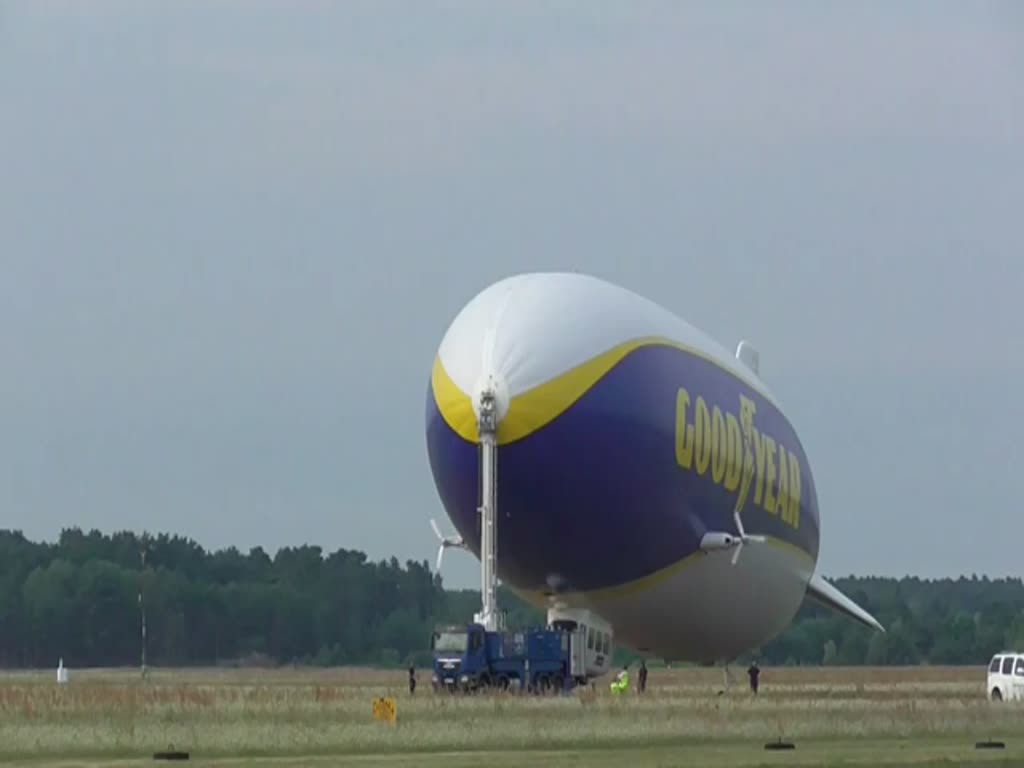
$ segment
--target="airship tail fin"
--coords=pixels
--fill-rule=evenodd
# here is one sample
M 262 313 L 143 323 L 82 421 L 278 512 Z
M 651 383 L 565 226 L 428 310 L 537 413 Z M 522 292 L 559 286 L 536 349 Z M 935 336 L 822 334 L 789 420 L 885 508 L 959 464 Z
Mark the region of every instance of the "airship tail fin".
M 842 613 L 858 621 L 868 627 L 885 633 L 885 629 L 875 618 L 845 595 L 837 588 L 828 582 L 819 574 L 815 574 L 809 582 L 807 590 L 808 595 L 818 602 L 832 609 Z
M 755 375 L 759 375 L 759 353 L 749 341 L 741 340 L 738 345 L 735 354 L 736 358 L 753 371 Z

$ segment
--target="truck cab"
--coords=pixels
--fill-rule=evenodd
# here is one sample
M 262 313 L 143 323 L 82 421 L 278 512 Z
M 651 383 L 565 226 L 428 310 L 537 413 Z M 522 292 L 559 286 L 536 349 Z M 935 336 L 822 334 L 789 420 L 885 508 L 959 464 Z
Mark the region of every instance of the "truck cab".
M 522 667 L 524 660 L 529 667 L 529 655 L 524 644 L 524 634 L 520 632 L 487 631 L 482 624 L 472 623 L 466 626 L 446 628 L 435 633 L 433 644 L 434 664 L 433 683 L 435 690 L 442 689 L 465 692 L 493 689 L 507 690 L 514 679 L 521 683 L 526 677 Z
M 1012 651 L 1005 651 L 994 655 L 989 664 L 987 679 L 987 690 L 988 698 L 992 701 L 1008 701 L 1024 699 L 1024 652 Z
M 467 668 L 474 666 L 471 661 L 481 653 L 484 643 L 483 627 L 471 625 L 470 627 L 458 626 L 441 628 L 433 633 L 431 646 L 433 654 L 433 674 L 432 683 L 435 690 L 446 688 L 452 690 L 466 686 L 469 682 L 470 676 Z

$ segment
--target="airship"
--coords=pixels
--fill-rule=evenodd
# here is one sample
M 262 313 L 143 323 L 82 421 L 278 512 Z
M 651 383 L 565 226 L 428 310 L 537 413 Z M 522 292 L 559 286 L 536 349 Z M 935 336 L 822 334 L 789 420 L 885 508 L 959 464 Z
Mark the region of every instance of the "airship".
M 807 597 L 878 631 L 885 631 L 876 619 L 817 572 L 821 520 L 812 468 L 795 428 L 761 375 L 759 352 L 745 339 L 731 352 L 675 313 L 628 289 L 591 275 L 569 272 L 540 272 L 509 276 L 486 287 L 459 310 L 442 338 L 427 382 L 426 449 L 439 500 L 457 535 L 443 538 L 441 546 L 463 546 L 479 558 L 487 540 L 481 524 L 480 414 L 482 394 L 488 393 L 497 417 L 493 435 L 495 457 L 494 538 L 486 557 L 496 579 L 538 608 L 592 616 L 613 630 L 616 643 L 653 658 L 709 664 L 732 659 L 764 645 L 786 628 Z

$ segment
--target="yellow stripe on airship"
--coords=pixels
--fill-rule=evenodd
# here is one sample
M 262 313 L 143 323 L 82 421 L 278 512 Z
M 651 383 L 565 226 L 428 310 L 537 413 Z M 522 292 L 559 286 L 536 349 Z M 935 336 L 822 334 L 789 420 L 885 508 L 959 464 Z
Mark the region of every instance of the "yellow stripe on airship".
M 688 353 L 710 362 L 739 380 L 736 374 L 716 359 L 697 349 L 660 337 L 644 337 L 625 342 L 578 365 L 555 377 L 512 398 L 507 415 L 499 424 L 497 437 L 499 445 L 508 444 L 521 439 L 551 422 L 569 408 L 630 353 L 642 347 L 651 346 L 668 346 Z M 463 391 L 451 380 L 438 355 L 434 362 L 431 381 L 435 400 L 440 413 L 450 428 L 465 440 L 475 443 L 479 440 L 476 419 L 469 394 Z M 754 388 L 750 387 L 767 399 L 765 394 Z

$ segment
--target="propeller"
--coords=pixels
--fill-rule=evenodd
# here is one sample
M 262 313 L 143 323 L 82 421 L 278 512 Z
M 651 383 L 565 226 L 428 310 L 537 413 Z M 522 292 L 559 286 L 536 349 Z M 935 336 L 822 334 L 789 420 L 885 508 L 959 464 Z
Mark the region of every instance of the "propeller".
M 764 543 L 767 539 L 762 535 L 746 534 L 740 517 L 739 510 L 735 510 L 734 517 L 736 523 L 737 529 L 740 535 L 736 549 L 732 559 L 732 565 L 736 565 L 741 549 L 746 542 Z
M 437 537 L 440 541 L 437 560 L 436 571 L 440 572 L 444 552 L 446 548 L 451 547 L 466 549 L 466 547 L 461 536 L 451 537 L 445 537 L 441 532 L 435 520 L 431 517 L 430 524 Z

